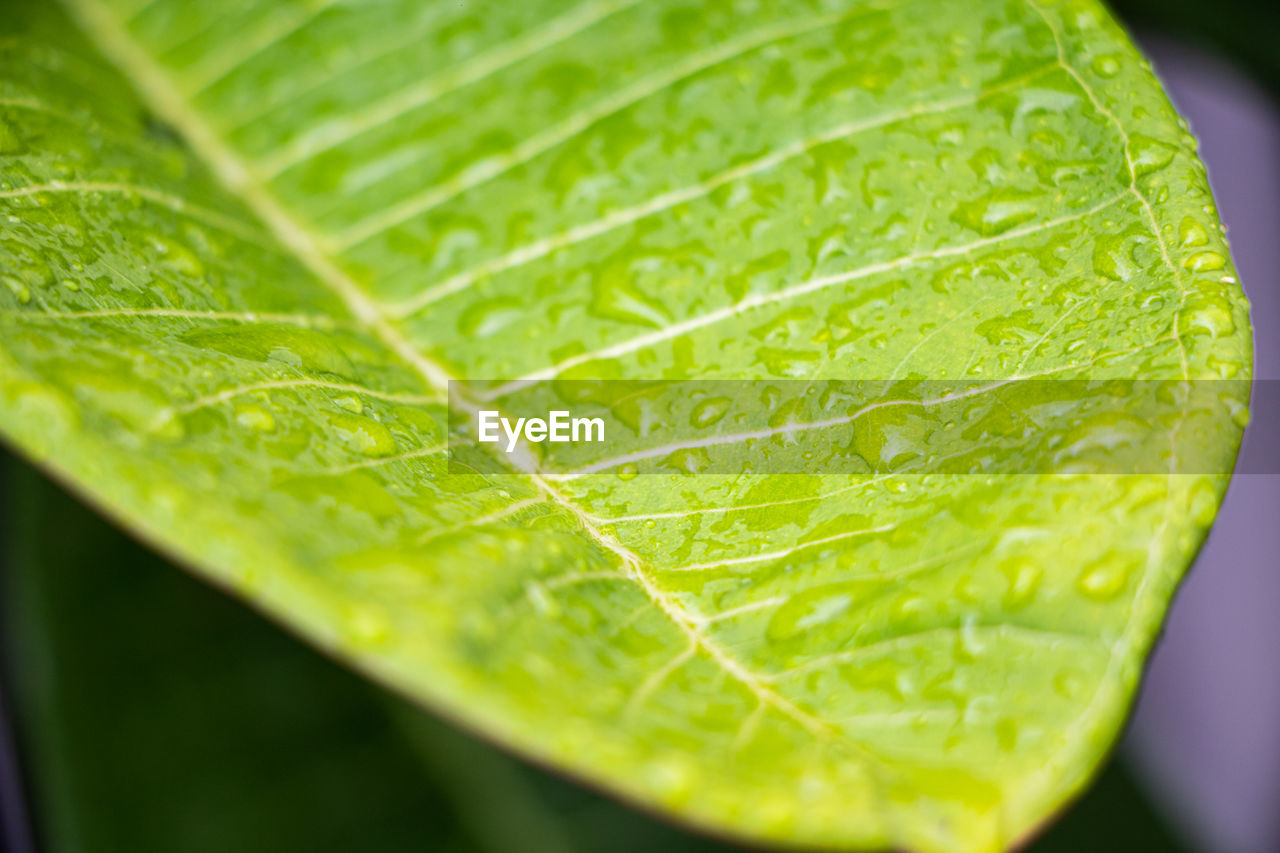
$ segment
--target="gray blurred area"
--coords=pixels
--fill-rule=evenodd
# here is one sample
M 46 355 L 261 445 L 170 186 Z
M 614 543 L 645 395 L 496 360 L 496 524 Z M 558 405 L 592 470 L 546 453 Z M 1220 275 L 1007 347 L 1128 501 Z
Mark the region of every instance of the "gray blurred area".
M 1275 853 L 1280 844 L 1280 617 L 1280 477 L 1244 474 L 1235 477 L 1214 528 L 1171 610 L 1162 642 L 1158 645 L 1123 749 L 1167 819 L 1198 849 L 1213 853 Z M 1222 61 L 1172 40 L 1138 37 L 1171 96 L 1197 137 L 1253 317 L 1256 380 L 1280 380 L 1280 110 L 1268 94 Z M 1280 429 L 1276 412 L 1255 389 L 1256 403 L 1242 455 L 1258 458 L 1280 453 Z

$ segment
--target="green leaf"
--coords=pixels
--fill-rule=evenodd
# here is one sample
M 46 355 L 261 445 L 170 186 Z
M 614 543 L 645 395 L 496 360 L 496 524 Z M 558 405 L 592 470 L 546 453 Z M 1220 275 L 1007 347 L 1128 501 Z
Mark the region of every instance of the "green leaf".
M 555 478 L 531 473 L 457 474 L 446 463 L 448 380 L 467 378 L 465 406 L 519 378 L 738 379 L 1090 377 L 1248 379 L 1249 322 L 1192 140 L 1123 34 L 1095 2 L 656 2 L 388 3 L 71 0 L 67 8 L 4 0 L 0 85 L 0 282 L 0 429 L 19 448 L 141 536 L 376 678 L 513 747 L 688 823 L 745 838 L 848 847 L 995 849 L 1022 839 L 1083 785 L 1115 738 L 1168 600 L 1212 520 L 1240 437 L 1235 423 L 1207 434 L 1208 474 L 1061 476 L 778 474 Z M 1195 413 L 1186 408 L 1158 437 L 1172 443 Z

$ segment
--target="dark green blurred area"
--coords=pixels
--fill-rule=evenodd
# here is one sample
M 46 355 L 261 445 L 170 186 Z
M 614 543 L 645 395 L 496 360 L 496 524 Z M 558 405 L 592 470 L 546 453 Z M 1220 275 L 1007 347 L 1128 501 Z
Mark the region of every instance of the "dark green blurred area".
M 1275 95 L 1280 92 L 1280 4 L 1273 0 L 1217 0 L 1211 3 L 1200 0 L 1104 0 L 1130 29 L 1139 33 L 1156 33 L 1175 37 L 1189 45 L 1215 53 L 1251 76 Z
M 735 848 L 686 833 L 528 765 L 431 717 L 318 654 L 238 602 L 179 571 L 104 521 L 11 456 L 4 467 L 2 611 L 5 675 L 38 848 L 49 853 L 227 853 L 462 851 L 549 853 L 727 851 Z M 1113 764 L 1079 804 L 1030 849 L 1034 851 L 1176 851 L 1181 849 L 1155 816 L 1121 765 Z

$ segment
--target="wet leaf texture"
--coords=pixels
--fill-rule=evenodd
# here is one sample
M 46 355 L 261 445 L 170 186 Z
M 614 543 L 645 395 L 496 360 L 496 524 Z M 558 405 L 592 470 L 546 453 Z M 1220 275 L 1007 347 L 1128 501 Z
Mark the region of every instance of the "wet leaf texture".
M 746 838 L 846 848 L 993 850 L 1023 838 L 1083 785 L 1116 735 L 1165 607 L 1218 507 L 1226 476 L 1063 476 L 631 475 L 625 470 L 559 481 L 527 473 L 453 474 L 446 465 L 446 383 L 461 378 L 496 407 L 520 379 L 1240 378 L 1250 375 L 1249 322 L 1192 138 L 1119 28 L 1096 2 L 609 0 L 499 2 L 162 0 L 3 1 L 0 74 L 0 428 L 10 441 L 140 535 L 387 683 L 522 751 L 691 824 Z M 1213 437 L 1227 471 L 1239 430 Z

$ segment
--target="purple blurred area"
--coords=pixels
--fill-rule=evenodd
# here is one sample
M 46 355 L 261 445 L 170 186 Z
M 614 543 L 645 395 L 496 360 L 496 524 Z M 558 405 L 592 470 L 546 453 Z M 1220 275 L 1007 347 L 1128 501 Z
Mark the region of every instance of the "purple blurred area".
M 1242 475 L 1235 477 L 1211 534 L 1172 608 L 1123 748 L 1166 817 L 1196 848 L 1211 853 L 1275 853 L 1280 841 L 1280 476 Z M 1174 102 L 1198 138 L 1241 281 L 1251 303 L 1255 353 L 1255 380 L 1280 380 L 1280 109 L 1268 94 L 1225 63 L 1172 40 L 1138 36 Z M 1272 455 L 1280 445 L 1280 429 L 1275 410 L 1256 406 L 1245 436 L 1245 455 Z

